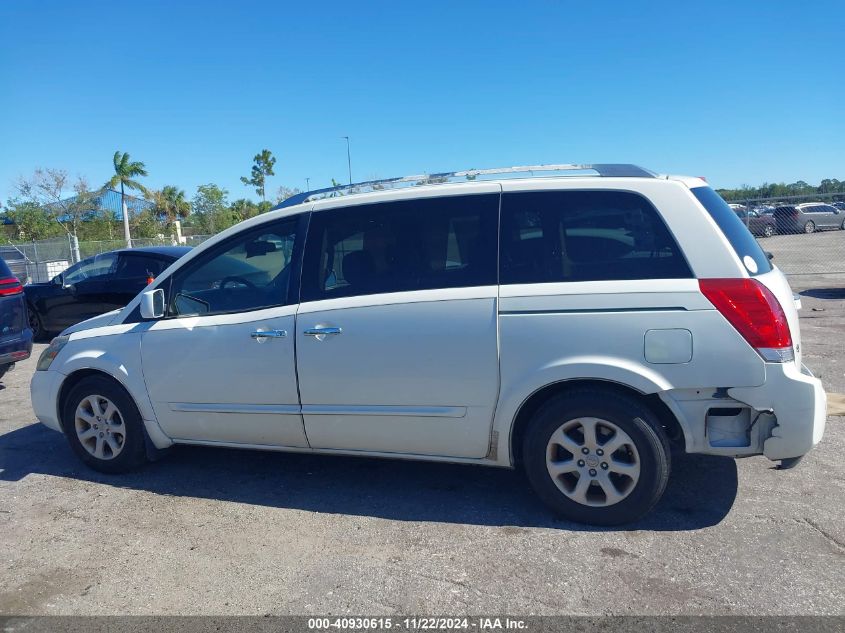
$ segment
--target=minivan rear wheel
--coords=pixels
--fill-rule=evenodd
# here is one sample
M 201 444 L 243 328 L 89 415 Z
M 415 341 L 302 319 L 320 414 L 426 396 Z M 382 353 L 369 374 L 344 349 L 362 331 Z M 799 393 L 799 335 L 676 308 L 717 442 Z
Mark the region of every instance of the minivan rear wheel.
M 668 482 L 670 467 L 670 452 L 668 440 L 656 416 L 637 399 L 609 390 L 592 389 L 567 392 L 553 398 L 539 409 L 531 421 L 523 443 L 523 462 L 530 483 L 542 500 L 562 517 L 577 522 L 601 525 L 614 525 L 631 522 L 646 514 L 660 499 Z
M 119 473 L 134 470 L 146 461 L 144 432 L 141 416 L 133 400 L 120 384 L 107 376 L 89 376 L 84 378 L 70 390 L 62 409 L 62 426 L 71 448 L 85 464 L 98 471 L 108 473 Z

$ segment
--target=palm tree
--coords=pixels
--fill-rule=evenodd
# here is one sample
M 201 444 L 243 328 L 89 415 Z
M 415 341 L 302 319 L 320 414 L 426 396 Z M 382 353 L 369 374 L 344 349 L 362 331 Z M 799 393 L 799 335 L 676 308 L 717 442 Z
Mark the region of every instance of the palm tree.
M 154 204 L 154 211 L 160 220 L 164 221 L 167 225 L 171 225 L 175 220 L 186 218 L 190 213 L 190 203 L 185 197 L 185 192 L 177 187 L 168 185 L 163 187 L 160 191 L 156 191 L 150 192 L 150 196 Z
M 134 179 L 139 176 L 148 176 L 144 163 L 138 161 L 130 162 L 129 154 L 125 152 L 116 151 L 113 158 L 114 167 L 115 173 L 109 181 L 105 184 L 105 188 L 115 189 L 119 183 L 120 187 L 121 199 L 121 208 L 123 213 L 124 223 L 124 234 L 126 241 L 127 247 L 131 247 L 131 238 L 129 228 L 128 212 L 125 202 L 125 187 L 140 191 L 146 195 L 146 188 Z

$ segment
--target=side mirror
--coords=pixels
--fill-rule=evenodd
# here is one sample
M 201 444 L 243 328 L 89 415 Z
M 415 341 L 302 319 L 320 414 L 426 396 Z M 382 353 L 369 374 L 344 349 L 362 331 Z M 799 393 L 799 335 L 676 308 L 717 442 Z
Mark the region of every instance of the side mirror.
M 165 298 L 163 289 L 156 289 L 154 290 L 146 291 L 141 294 L 140 308 L 140 312 L 143 319 L 158 319 L 164 317 L 165 307 Z
M 52 284 L 58 286 L 64 286 L 63 275 L 61 274 L 57 274 L 52 280 Z

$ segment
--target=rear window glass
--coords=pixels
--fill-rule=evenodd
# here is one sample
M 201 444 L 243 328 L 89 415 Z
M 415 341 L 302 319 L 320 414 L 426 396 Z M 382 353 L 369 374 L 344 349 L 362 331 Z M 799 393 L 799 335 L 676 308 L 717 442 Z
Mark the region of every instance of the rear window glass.
M 691 189 L 692 193 L 704 207 L 720 228 L 741 261 L 751 275 L 763 274 L 771 271 L 772 267 L 768 258 L 744 223 L 720 196 L 711 187 L 697 187 Z
M 4 260 L 0 257 L 0 278 L 9 278 L 15 276 L 11 272 L 8 266 Z

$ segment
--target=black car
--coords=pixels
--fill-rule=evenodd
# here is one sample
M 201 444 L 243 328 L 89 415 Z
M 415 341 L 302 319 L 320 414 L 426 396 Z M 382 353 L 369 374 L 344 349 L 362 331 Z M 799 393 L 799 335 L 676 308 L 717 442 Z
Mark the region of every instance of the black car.
M 29 324 L 36 339 L 43 337 L 52 332 L 57 332 L 84 320 L 127 305 L 149 282 L 180 257 L 190 251 L 190 247 L 173 246 L 126 249 L 109 252 L 85 259 L 72 266 L 46 283 L 25 285 L 24 290 L 29 310 Z
M 11 272 L 5 261 L 0 257 L 0 378 L 17 362 L 26 359 L 31 355 L 33 334 L 27 324 L 27 312 L 23 289 L 19 281 Z

